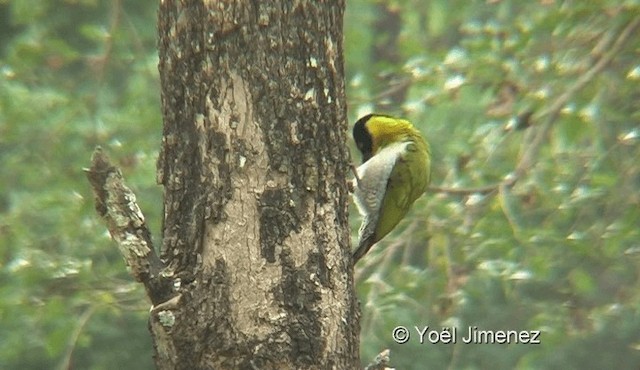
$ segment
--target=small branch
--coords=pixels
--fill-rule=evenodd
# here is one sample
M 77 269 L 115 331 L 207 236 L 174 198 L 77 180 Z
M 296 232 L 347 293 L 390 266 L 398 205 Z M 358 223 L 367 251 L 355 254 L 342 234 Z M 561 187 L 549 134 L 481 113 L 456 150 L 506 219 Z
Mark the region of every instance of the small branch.
M 71 362 L 72 356 L 77 344 L 78 339 L 84 328 L 93 314 L 97 308 L 95 304 L 88 307 L 83 313 L 78 320 L 75 328 L 71 334 L 69 340 L 65 354 L 58 366 L 58 370 L 67 370 L 72 369 Z
M 484 194 L 488 194 L 496 191 L 502 183 L 497 183 L 478 187 L 460 188 L 454 188 L 434 186 L 429 186 L 428 191 L 432 193 L 445 193 L 455 195 L 461 195 Z
M 364 370 L 385 370 L 392 369 L 389 367 L 390 355 L 390 351 L 389 349 L 385 349 L 375 357 L 374 361 L 366 366 Z
M 96 86 L 93 93 L 87 97 L 94 114 L 97 109 L 97 104 L 98 96 L 102 88 L 109 63 L 113 55 L 114 41 L 114 36 L 120 24 L 121 14 L 123 11 L 121 8 L 121 0 L 114 0 L 111 4 L 111 15 L 109 27 L 103 42 L 103 50 L 100 54 L 86 57 L 86 62 L 95 77 Z
M 375 96 L 370 100 L 375 101 L 379 101 L 395 94 L 398 92 L 411 86 L 411 85 L 415 81 L 411 78 L 404 78 L 394 84 L 396 85 L 389 85 L 386 89 Z
M 96 212 L 103 218 L 112 237 L 116 242 L 132 275 L 136 281 L 143 283 L 152 302 L 156 304 L 166 301 L 173 295 L 171 282 L 161 274 L 165 266 L 154 250 L 150 234 L 143 215 L 137 204 L 135 195 L 126 185 L 119 169 L 112 164 L 107 156 L 98 146 L 92 155 L 90 168 L 84 170 L 94 192 Z
M 519 237 L 521 226 L 513 206 L 511 199 L 510 186 L 499 186 L 499 195 L 498 197 L 500 205 L 504 215 L 512 230 L 515 239 L 519 239 Z

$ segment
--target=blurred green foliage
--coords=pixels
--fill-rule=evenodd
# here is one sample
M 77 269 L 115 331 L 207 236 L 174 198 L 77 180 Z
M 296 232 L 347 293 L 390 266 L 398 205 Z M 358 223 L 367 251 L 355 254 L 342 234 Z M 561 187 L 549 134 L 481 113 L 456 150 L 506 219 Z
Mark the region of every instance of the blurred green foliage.
M 12 0 L 0 2 L 0 242 L 0 369 L 32 369 L 75 368 L 79 369 L 152 368 L 152 346 L 145 322 L 149 306 L 142 290 L 131 279 L 118 252 L 93 208 L 93 197 L 82 170 L 96 145 L 106 146 L 116 156 L 128 180 L 134 188 L 154 230 L 158 230 L 161 207 L 161 189 L 155 185 L 155 163 L 161 135 L 155 25 L 156 1 L 79 1 L 61 0 L 39 1 Z
M 430 139 L 434 158 L 433 185 L 444 188 L 466 188 L 496 184 L 512 174 L 537 129 L 549 120 L 551 128 L 530 165 L 515 186 L 487 194 L 473 193 L 458 195 L 435 190 L 422 198 L 396 232 L 374 248 L 356 271 L 362 310 L 362 356 L 365 363 L 386 347 L 391 349 L 391 364 L 400 369 L 531 369 L 636 368 L 640 362 L 640 153 L 640 39 L 630 36 L 618 47 L 616 43 L 626 26 L 640 17 L 638 1 L 485 1 L 349 0 L 345 22 L 345 53 L 351 123 L 363 113 L 376 109 L 410 118 Z M 157 1 L 145 0 L 0 0 L 0 355 L 1 369 L 75 368 L 80 369 L 152 369 L 152 345 L 145 325 L 149 305 L 140 287 L 131 280 L 118 253 L 94 211 L 91 192 L 82 172 L 96 144 L 110 149 L 137 195 L 153 232 L 160 230 L 161 190 L 155 183 L 155 166 L 161 131 L 155 24 Z M 420 345 L 415 334 L 407 344 L 394 344 L 390 332 L 397 325 L 440 328 L 455 325 L 461 328 L 542 330 L 540 345 Z M 572 92 L 556 118 L 544 114 L 566 92 Z M 587 74 L 607 54 L 612 60 L 591 77 Z M 586 75 L 588 82 L 575 92 L 570 89 Z M 384 19 L 401 20 L 399 32 L 383 28 L 398 26 Z M 354 237 L 359 222 L 353 211 Z
M 387 107 L 389 113 L 408 116 L 431 141 L 434 161 L 433 185 L 444 188 L 427 193 L 393 235 L 378 245 L 356 271 L 363 312 L 361 337 L 363 362 L 370 361 L 381 349 L 391 348 L 391 364 L 398 369 L 434 368 L 467 369 L 636 369 L 640 363 L 640 180 L 640 51 L 639 26 L 624 35 L 640 18 L 640 3 L 633 1 L 563 2 L 556 1 L 390 1 L 350 2 L 346 23 L 346 52 L 351 120 L 372 109 Z M 426 326 L 437 329 L 454 326 L 464 333 L 470 325 L 483 330 L 541 330 L 541 344 L 420 344 L 416 329 Z M 374 39 L 381 31 L 367 27 L 390 15 L 400 16 L 404 26 L 394 46 L 402 62 L 390 65 L 383 55 L 372 53 Z M 513 187 L 497 187 L 487 195 L 478 189 L 510 178 L 541 127 L 548 124 L 550 128 L 526 170 Z M 413 337 L 405 344 L 395 344 L 390 333 L 398 324 L 409 328 Z M 392 103 L 393 89 L 406 88 L 406 100 Z M 477 187 L 467 194 L 454 194 L 445 190 Z M 564 99 L 557 116 L 549 112 Z M 380 85 L 379 75 L 394 76 Z

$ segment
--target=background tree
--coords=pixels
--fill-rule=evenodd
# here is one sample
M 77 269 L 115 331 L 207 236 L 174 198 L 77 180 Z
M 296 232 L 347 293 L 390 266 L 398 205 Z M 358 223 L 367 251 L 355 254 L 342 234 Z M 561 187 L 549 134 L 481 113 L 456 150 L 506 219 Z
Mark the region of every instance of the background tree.
M 397 12 L 401 27 L 396 39 L 397 61 L 384 66 L 386 74 L 370 66 L 373 45 L 383 45 L 374 27 L 378 12 L 369 1 L 349 0 L 345 16 L 345 54 L 350 123 L 377 104 L 387 104 L 386 113 L 407 115 L 430 138 L 434 151 L 434 187 L 446 188 L 426 195 L 401 226 L 355 269 L 362 310 L 362 358 L 370 358 L 384 348 L 390 348 L 393 367 L 407 370 L 428 362 L 434 368 L 617 368 L 634 370 L 639 362 L 640 328 L 638 281 L 639 164 L 638 28 L 633 28 L 640 11 L 634 1 L 563 2 L 551 1 L 384 1 L 382 5 Z M 146 327 L 149 306 L 141 289 L 131 279 L 108 235 L 95 233 L 103 228 L 93 209 L 92 195 L 81 170 L 94 147 L 99 144 L 113 154 L 135 193 L 152 230 L 160 230 L 161 193 L 154 183 L 161 123 L 156 42 L 157 1 L 40 1 L 6 0 L 0 3 L 0 162 L 0 367 L 11 369 L 69 368 L 152 368 L 152 346 Z M 394 326 L 413 325 L 476 325 L 481 328 L 543 330 L 542 345 L 442 345 L 394 344 L 389 333 Z M 406 78 L 407 95 L 393 106 L 384 101 L 387 74 Z M 509 180 L 536 136 L 536 153 L 512 187 L 495 186 Z M 472 188 L 478 191 L 453 193 L 449 189 Z M 352 211 L 354 239 L 359 220 Z

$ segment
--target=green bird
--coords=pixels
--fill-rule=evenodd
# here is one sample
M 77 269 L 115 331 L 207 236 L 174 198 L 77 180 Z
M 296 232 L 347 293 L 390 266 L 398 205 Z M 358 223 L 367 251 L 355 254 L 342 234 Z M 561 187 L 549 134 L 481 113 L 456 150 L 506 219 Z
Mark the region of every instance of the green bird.
M 362 163 L 356 170 L 356 184 L 353 195 L 355 203 L 363 219 L 359 234 L 359 243 L 353 254 L 354 264 L 368 252 L 372 246 L 386 236 L 405 216 L 414 202 L 425 192 L 430 181 L 430 167 L 431 163 L 430 148 L 424 137 L 409 121 L 381 114 L 369 114 L 356 121 L 353 130 L 353 136 L 356 144 L 362 155 Z

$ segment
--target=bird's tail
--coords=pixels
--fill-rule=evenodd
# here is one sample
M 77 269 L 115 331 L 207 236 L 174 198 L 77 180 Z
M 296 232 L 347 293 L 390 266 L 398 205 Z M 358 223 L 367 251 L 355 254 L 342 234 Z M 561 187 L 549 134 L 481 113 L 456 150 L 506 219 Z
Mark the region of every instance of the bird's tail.
M 372 247 L 375 243 L 374 233 L 367 235 L 363 235 L 360 240 L 357 249 L 353 253 L 353 264 L 357 263 Z

